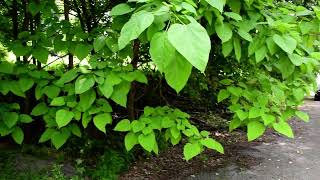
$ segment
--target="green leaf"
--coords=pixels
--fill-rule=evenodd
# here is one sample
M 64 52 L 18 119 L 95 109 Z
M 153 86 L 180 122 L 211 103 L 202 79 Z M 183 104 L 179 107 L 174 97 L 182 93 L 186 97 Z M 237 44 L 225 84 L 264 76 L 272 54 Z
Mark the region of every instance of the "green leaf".
M 249 111 L 249 117 L 250 119 L 259 117 L 263 114 L 261 114 L 261 109 L 257 107 L 251 107 Z
M 142 10 L 132 15 L 129 21 L 128 22 L 124 24 L 123 28 L 121 30 L 120 36 L 118 40 L 119 50 L 123 49 L 126 45 L 128 45 L 130 41 L 131 41 L 138 38 L 140 34 L 144 31 L 153 23 L 154 18 L 153 13 Z
M 42 102 L 40 103 L 34 107 L 31 113 L 31 115 L 36 116 L 38 116 L 43 115 L 47 113 L 49 109 L 48 108 L 44 102 Z
M 277 34 L 276 33 L 273 37 L 273 41 L 283 50 L 289 54 L 292 54 L 295 49 L 297 45 L 297 41 L 295 39 L 288 35 L 285 35 L 281 36 Z
M 83 44 L 77 44 L 76 48 L 75 49 L 74 53 L 80 61 L 81 60 L 82 60 L 87 57 L 89 53 L 90 53 L 92 49 L 91 45 Z
M 295 66 L 299 66 L 304 63 L 304 58 L 297 54 L 293 53 L 294 54 L 289 54 L 288 56 L 291 61 Z
M 88 128 L 87 127 L 92 118 L 92 116 L 87 113 L 89 112 L 84 112 L 82 116 L 82 124 L 84 128 Z
M 41 136 L 39 140 L 39 143 L 42 143 L 47 141 L 51 139 L 52 135 L 57 131 L 55 129 L 47 128 L 43 134 Z
M 20 127 L 16 127 L 11 134 L 12 137 L 17 144 L 22 144 L 24 138 L 24 134 L 21 128 Z
M 58 96 L 60 92 L 60 88 L 54 85 L 50 85 L 43 88 L 45 89 L 42 90 L 48 97 L 53 99 L 54 98 Z
M 74 117 L 74 113 L 73 112 L 62 109 L 61 109 L 56 112 L 56 114 L 55 119 L 57 124 L 59 128 L 61 128 L 69 124 Z
M 34 81 L 32 79 L 28 78 L 20 78 L 22 79 L 18 79 L 20 80 L 18 81 L 20 89 L 24 92 L 25 92 L 31 88 L 32 88 L 33 84 L 34 86 Z
M 225 15 L 228 17 L 233 19 L 237 21 L 242 21 L 242 17 L 238 14 L 233 12 L 224 12 L 224 16 Z
M 218 103 L 228 98 L 229 96 L 230 98 L 230 94 L 229 91 L 228 91 L 224 89 L 223 89 L 219 91 L 218 98 Z
M 229 86 L 227 89 L 231 94 L 235 96 L 240 97 L 242 93 L 242 89 L 239 87 Z
M 95 39 L 93 43 L 93 45 L 95 52 L 96 52 L 100 51 L 106 44 L 105 39 L 106 41 L 106 37 L 104 36 L 100 36 L 96 38 Z
M 33 119 L 31 118 L 32 117 L 26 114 L 20 114 L 19 117 L 19 121 L 23 123 L 29 123 L 33 122 Z
M 118 123 L 114 129 L 115 131 L 119 131 L 123 132 L 130 131 L 131 129 L 131 125 L 129 120 L 128 119 L 124 119 L 122 120 Z
M 175 24 L 171 25 L 168 31 L 168 40 L 179 53 L 189 61 L 192 65 L 203 73 L 205 70 L 208 62 L 211 45 L 210 39 L 207 33 L 206 29 L 196 22 L 191 22 L 190 24 L 186 25 L 179 24 Z
M 119 4 L 113 7 L 110 13 L 111 16 L 117 16 L 126 14 L 131 12 L 135 9 L 133 8 L 131 8 L 128 4 L 124 3 L 120 3 L 122 4 Z
M 293 94 L 293 95 L 297 101 L 302 101 L 304 98 L 305 93 L 303 89 L 301 88 L 297 88 L 292 90 Z
M 237 61 L 240 62 L 242 52 L 241 54 L 241 44 L 239 38 L 235 37 L 234 39 L 233 37 L 233 44 L 234 48 Z
M 94 89 L 91 89 L 87 91 L 81 94 L 80 93 L 80 98 L 79 107 L 80 107 L 82 112 L 84 112 L 88 110 L 92 105 L 95 102 L 96 98 L 96 93 Z
M 236 111 L 236 114 L 240 121 L 242 121 L 246 119 L 246 117 L 247 119 L 249 115 L 248 112 L 244 111 L 239 109 L 239 110 Z
M 274 129 L 278 132 L 290 138 L 294 138 L 294 135 L 292 129 L 288 123 L 282 121 L 278 123 L 274 123 L 272 124 Z
M 5 61 L 1 61 L 0 64 L 0 72 L 2 73 L 11 74 L 13 73 L 14 67 L 15 65 L 12 63 Z
M 183 2 L 182 1 L 181 5 L 183 8 L 192 13 L 195 15 L 197 15 L 196 9 L 191 5 L 189 3 Z
M 51 141 L 57 150 L 58 149 L 62 146 L 62 145 L 66 143 L 67 140 L 70 136 L 70 132 L 66 131 L 68 130 L 63 130 L 65 131 L 59 132 L 57 131 L 52 134 Z
M 247 124 L 247 133 L 248 141 L 251 141 L 256 139 L 262 135 L 265 131 L 265 126 L 261 123 L 257 121 L 252 121 Z
M 145 128 L 145 123 L 144 123 L 140 121 L 134 120 L 134 122 L 133 120 L 131 124 L 132 130 L 134 133 L 141 131 Z
M 82 75 L 78 77 L 75 83 L 75 93 L 77 94 L 81 94 L 87 91 L 94 86 L 95 82 L 94 78 L 91 76 L 86 76 Z
M 17 123 L 19 119 L 19 115 L 15 112 L 3 112 L 2 114 L 2 118 L 1 118 L 7 127 L 10 128 L 14 127 Z
M 42 47 L 37 47 L 32 51 L 32 55 L 40 62 L 44 64 L 46 64 L 48 59 L 49 53 L 49 52 L 46 48 Z
M 222 44 L 222 53 L 224 56 L 225 57 L 229 56 L 233 49 L 233 41 L 231 40 L 228 41 Z
M 171 62 L 175 60 L 176 52 L 176 51 L 172 45 L 170 43 L 168 39 L 168 35 L 167 32 L 163 31 L 163 32 L 156 33 L 152 38 L 152 39 L 150 43 L 150 47 L 149 51 L 151 56 L 152 61 L 155 63 L 157 67 L 160 72 L 164 72 Z
M 125 146 L 127 151 L 130 151 L 135 145 L 139 143 L 138 141 L 138 137 L 137 134 L 130 132 L 126 134 L 124 142 L 125 142 Z
M 306 122 L 309 122 L 309 115 L 307 113 L 300 111 L 296 111 L 295 114 L 297 117 Z
M 28 46 L 24 46 L 21 44 L 17 44 L 17 43 L 13 45 L 12 50 L 13 52 L 17 57 L 24 56 L 28 53 L 30 48 Z
M 262 47 L 258 49 L 255 53 L 255 58 L 257 63 L 261 62 L 266 56 L 267 54 L 267 47 L 266 46 L 262 46 Z
M 232 29 L 230 24 L 226 23 L 220 24 L 222 23 L 216 22 L 215 25 L 215 29 L 217 34 L 220 39 L 221 39 L 222 43 L 224 43 L 230 40 L 231 39 L 233 34 Z
M 165 78 L 167 82 L 172 88 L 176 90 L 177 94 L 178 93 L 183 89 L 187 82 L 191 74 L 192 69 L 192 65 L 180 54 L 177 52 L 175 52 L 175 56 L 174 54 L 175 59 L 171 61 L 171 62 L 165 71 Z
M 204 0 L 213 7 L 217 9 L 222 13 L 223 11 L 223 9 L 226 3 L 226 0 Z
M 28 12 L 30 12 L 32 16 L 34 16 L 39 13 L 41 9 L 41 5 L 35 1 L 30 1 L 32 2 L 28 3 L 28 9 L 27 7 Z
M 113 90 L 113 86 L 118 84 L 121 83 L 122 80 L 116 75 L 114 74 L 109 74 L 111 75 L 107 75 L 105 79 L 103 84 L 101 85 L 99 85 L 99 89 L 106 98 L 110 98 L 111 94 L 112 95 L 114 88 Z
M 201 148 L 199 144 L 197 143 L 188 143 L 184 146 L 183 155 L 184 153 L 184 157 L 187 161 L 200 154 L 201 152 Z
M 104 113 L 102 114 L 96 115 L 93 119 L 94 124 L 97 128 L 98 129 L 103 132 L 106 133 L 106 128 L 104 127 L 108 124 L 111 124 L 112 122 L 112 117 L 110 113 Z
M 253 40 L 251 35 L 243 29 L 240 28 L 238 31 L 238 34 L 244 39 L 250 42 Z
M 55 98 L 51 101 L 50 106 L 61 106 L 65 105 L 65 102 L 64 97 L 57 97 Z
M 295 69 L 295 67 L 288 58 L 284 57 L 279 59 L 278 59 L 274 65 L 275 67 L 279 69 L 282 75 L 283 79 L 285 79 L 292 75 Z
M 77 135 L 75 136 L 81 137 L 81 131 L 79 127 L 77 127 L 79 126 L 75 124 L 71 124 L 70 128 L 71 126 L 71 130 L 72 134 Z
M 224 149 L 222 145 L 218 142 L 211 138 L 208 138 L 200 140 L 201 144 L 210 149 L 212 149 L 218 151 L 220 153 L 224 154 Z
M 241 123 L 241 121 L 239 119 L 235 118 L 236 119 L 232 119 L 230 122 L 229 126 L 229 130 L 230 132 L 239 127 L 240 127 Z
M 116 85 L 113 87 L 114 89 L 112 94 L 110 98 L 115 102 L 120 105 L 124 107 L 126 107 L 127 101 L 127 95 L 129 92 L 131 87 L 131 83 L 127 81 L 122 81 L 120 84 Z
M 153 132 L 146 135 L 144 134 L 140 134 L 138 137 L 138 141 L 139 143 L 146 151 L 151 152 L 153 150 L 154 146 L 156 143 L 155 135 Z
M 71 70 L 70 70 L 63 74 L 57 82 L 58 85 L 63 86 L 63 84 L 70 82 L 75 79 L 78 75 L 78 69 L 73 69 Z
M 262 117 L 263 121 L 265 126 L 267 126 L 272 123 L 276 121 L 276 117 L 273 115 L 267 114 L 263 114 Z

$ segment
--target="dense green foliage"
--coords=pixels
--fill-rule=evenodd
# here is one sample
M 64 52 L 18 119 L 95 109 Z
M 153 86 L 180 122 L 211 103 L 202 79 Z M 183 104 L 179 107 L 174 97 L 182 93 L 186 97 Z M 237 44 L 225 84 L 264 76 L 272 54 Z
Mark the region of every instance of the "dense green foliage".
M 288 120 L 295 116 L 308 122 L 308 115 L 298 110 L 298 106 L 303 103 L 304 95 L 314 88 L 315 76 L 319 69 L 319 59 L 320 7 L 313 1 L 304 6 L 285 2 L 278 2 L 270 0 L 203 0 L 199 1 L 189 0 L 160 1 L 156 0 L 131 0 L 124 3 L 95 0 L 77 0 L 53 1 L 31 0 L 27 3 L 14 0 L 5 0 L 0 3 L 0 41 L 7 54 L 13 53 L 17 59 L 3 58 L 0 65 L 0 114 L 0 136 L 10 135 L 19 145 L 23 142 L 25 134 L 23 128 L 30 123 L 45 127 L 38 141 L 42 143 L 49 141 L 58 149 L 66 143 L 71 136 L 81 137 L 90 126 L 109 136 L 117 131 L 124 132 L 124 146 L 129 151 L 138 143 L 145 151 L 158 153 L 158 142 L 163 138 L 174 146 L 184 139 L 188 140 L 184 147 L 184 156 L 187 161 L 202 152 L 205 147 L 223 153 L 223 147 L 205 131 L 199 131 L 196 125 L 192 125 L 188 119 L 189 115 L 176 108 L 157 103 L 152 104 L 160 107 L 145 107 L 142 114 L 136 102 L 145 95 L 141 92 L 151 81 L 162 85 L 162 75 L 170 87 L 178 93 L 196 94 L 198 92 L 206 91 L 211 103 L 219 103 L 223 101 L 233 115 L 229 126 L 231 131 L 243 125 L 247 127 L 248 141 L 253 140 L 261 136 L 267 128 L 272 128 L 276 131 L 289 137 L 294 136 Z M 192 77 L 184 93 L 183 90 L 191 76 Z M 153 92 L 151 98 L 159 96 Z

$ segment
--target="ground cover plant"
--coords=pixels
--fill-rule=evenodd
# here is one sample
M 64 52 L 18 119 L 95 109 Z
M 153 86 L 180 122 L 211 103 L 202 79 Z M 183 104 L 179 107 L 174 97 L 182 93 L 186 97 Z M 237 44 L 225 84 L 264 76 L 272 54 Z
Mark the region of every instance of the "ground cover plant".
M 27 0 L 23 1 L 11 0 L 0 1 L 0 42 L 1 48 L 0 61 L 0 136 L 10 137 L 18 144 L 26 143 L 31 144 L 43 143 L 48 146 L 52 145 L 57 149 L 64 148 L 72 139 L 85 140 L 101 139 L 110 147 L 117 146 L 127 151 L 142 150 L 148 154 L 157 154 L 166 146 L 170 145 L 184 144 L 183 153 L 185 160 L 190 160 L 208 148 L 224 154 L 223 146 L 207 131 L 199 129 L 197 123 L 190 122 L 190 108 L 193 102 L 212 111 L 223 112 L 230 117 L 229 131 L 242 127 L 246 129 L 248 142 L 259 138 L 268 127 L 292 139 L 294 134 L 288 122 L 293 116 L 307 122 L 309 118 L 307 114 L 297 109 L 303 103 L 304 97 L 316 88 L 315 79 L 319 66 L 320 5 L 315 1 L 290 2 L 267 0 L 183 0 L 159 1 L 155 0 L 104 1 L 98 0 Z M 178 108 L 181 97 L 186 97 L 188 104 Z

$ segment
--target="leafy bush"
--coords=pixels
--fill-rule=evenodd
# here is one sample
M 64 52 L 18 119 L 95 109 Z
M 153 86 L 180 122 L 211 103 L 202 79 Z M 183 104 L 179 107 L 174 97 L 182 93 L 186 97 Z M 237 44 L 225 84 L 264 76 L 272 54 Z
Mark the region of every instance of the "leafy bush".
M 319 69 L 319 40 L 320 8 L 316 2 L 307 7 L 297 5 L 290 2 L 281 2 L 269 0 L 239 0 L 163 1 L 145 1 L 135 0 L 127 2 L 91 1 L 65 1 L 62 6 L 53 0 L 46 1 L 32 0 L 26 4 L 15 0 L 0 1 L 1 32 L 0 42 L 7 50 L 15 55 L 17 59 L 2 60 L 0 66 L 0 114 L 0 136 L 11 135 L 19 145 L 24 141 L 24 124 L 36 124 L 44 129 L 39 139 L 39 143 L 50 142 L 58 149 L 62 147 L 72 135 L 81 137 L 91 126 L 105 135 L 115 126 L 115 131 L 125 132 L 124 144 L 128 151 L 139 143 L 145 151 L 158 153 L 158 141 L 164 138 L 174 145 L 180 142 L 183 136 L 188 141 L 183 148 L 186 161 L 197 155 L 206 147 L 223 153 L 222 145 L 210 137 L 208 132 L 200 131 L 188 121 L 189 115 L 177 109 L 166 107 L 144 108 L 143 115 L 135 102 L 140 98 L 137 93 L 141 94 L 142 86 L 148 86 L 148 81 L 158 81 L 153 74 L 161 73 L 168 85 L 178 93 L 185 87 L 193 70 L 193 75 L 206 74 L 206 78 L 194 83 L 190 82 L 186 92 L 194 86 L 201 86 L 199 92 L 206 91 L 211 103 L 224 102 L 233 115 L 230 125 L 230 130 L 243 126 L 247 127 L 249 141 L 256 139 L 263 134 L 266 128 L 271 128 L 289 137 L 293 137 L 293 132 L 287 121 L 294 115 L 308 122 L 308 115 L 298 110 L 298 106 L 302 104 L 304 95 L 308 93 Z M 59 66 L 53 67 L 52 63 L 60 60 L 69 61 Z M 154 93 L 152 97 L 159 96 Z

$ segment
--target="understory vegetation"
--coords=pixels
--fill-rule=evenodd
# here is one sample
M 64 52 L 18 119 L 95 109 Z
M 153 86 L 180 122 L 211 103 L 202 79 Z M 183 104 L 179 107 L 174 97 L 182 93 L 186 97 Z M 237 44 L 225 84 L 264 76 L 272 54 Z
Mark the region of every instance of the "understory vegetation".
M 0 178 L 11 179 L 8 175 L 15 174 L 15 179 L 25 179 L 37 177 L 41 179 L 117 179 L 120 173 L 127 170 L 132 162 L 151 156 L 155 156 L 172 146 L 182 144 L 184 160 L 188 161 L 197 156 L 207 149 L 223 154 L 225 150 L 212 132 L 214 129 L 228 127 L 229 132 L 239 128 L 246 131 L 248 142 L 261 137 L 268 128 L 292 139 L 294 134 L 288 122 L 294 117 L 309 122 L 309 116 L 297 108 L 303 104 L 305 96 L 316 90 L 315 78 L 319 70 L 320 54 L 320 4 L 316 1 L 236 0 L 172 0 L 168 1 L 152 0 L 107 1 L 95 0 L 2 0 L 0 7 L 0 142 L 14 142 L 22 147 L 30 147 L 28 153 L 33 152 L 40 156 L 61 158 L 58 162 L 48 161 L 49 166 L 34 173 L 22 174 L 17 171 L 12 151 L 1 152 L 0 165 Z M 70 175 L 64 174 L 61 164 L 72 160 L 74 169 Z M 203 124 L 211 126 L 203 129 Z

